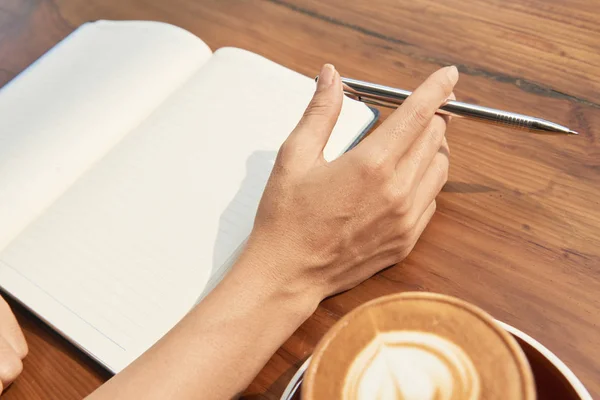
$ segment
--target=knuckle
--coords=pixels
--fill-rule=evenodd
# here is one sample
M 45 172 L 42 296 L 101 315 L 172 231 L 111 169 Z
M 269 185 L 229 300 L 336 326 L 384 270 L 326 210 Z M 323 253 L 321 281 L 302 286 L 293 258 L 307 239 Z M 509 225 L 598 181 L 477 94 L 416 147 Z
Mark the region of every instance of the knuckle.
M 422 102 L 418 102 L 412 109 L 410 113 L 410 118 L 419 128 L 424 129 L 428 127 L 429 121 L 429 117 L 430 113 L 428 108 L 426 104 Z
M 25 340 L 21 338 L 22 339 L 18 340 L 17 347 L 15 350 L 16 354 L 20 360 L 22 360 L 28 355 L 29 349 L 27 344 Z
M 441 154 L 445 156 L 449 159 L 450 151 L 449 147 L 445 134 L 444 134 L 442 138 L 442 141 L 438 151 Z
M 396 187 L 390 184 L 388 184 L 383 186 L 382 194 L 382 198 L 384 199 L 385 204 L 390 206 L 394 209 L 395 209 L 399 199 L 400 195 L 400 194 Z
M 290 137 L 284 141 L 280 147 L 278 154 L 279 155 L 284 156 L 288 153 L 292 152 L 295 147 L 295 145 L 294 140 Z
M 15 353 L 9 354 L 11 355 L 3 354 L 2 360 L 0 360 L 0 380 L 4 383 L 9 383 L 14 381 L 21 373 L 23 369 L 23 365 L 21 360 Z
M 387 163 L 385 157 L 378 155 L 371 155 L 362 159 L 362 168 L 366 175 L 369 179 L 376 178 L 382 178 L 385 176 Z
M 328 114 L 329 106 L 327 102 L 319 97 L 314 97 L 311 101 L 307 107 L 304 112 L 304 117 L 317 116 L 322 116 Z
M 407 212 L 412 207 L 412 203 L 410 179 L 405 178 L 407 177 L 402 178 L 396 175 L 392 187 L 394 188 L 396 203 L 398 210 L 400 214 Z
M 427 136 L 430 142 L 435 146 L 434 148 L 443 148 L 443 143 L 445 136 L 445 129 L 437 124 L 429 124 L 427 130 Z
M 406 235 L 411 236 L 414 231 L 418 221 L 418 216 L 415 215 L 415 213 L 409 213 L 406 217 L 403 224 L 403 231 Z
M 413 207 L 413 201 L 411 197 L 403 194 L 398 196 L 397 207 L 397 211 L 399 215 L 404 217 L 405 216 L 410 215 L 410 213 Z
M 278 169 L 284 168 L 289 164 L 291 159 L 297 151 L 297 147 L 294 142 L 293 138 L 288 138 L 280 147 L 276 158 L 275 167 Z
M 412 239 L 405 241 L 405 243 L 398 249 L 398 256 L 397 256 L 400 260 L 404 260 L 409 255 L 413 248 L 415 244 L 412 240 Z
M 422 140 L 417 147 L 412 150 L 412 158 L 418 163 L 425 159 L 429 159 L 433 154 L 438 155 L 438 153 L 442 153 L 442 148 L 444 136 L 444 132 L 434 123 L 430 123 L 425 129 Z

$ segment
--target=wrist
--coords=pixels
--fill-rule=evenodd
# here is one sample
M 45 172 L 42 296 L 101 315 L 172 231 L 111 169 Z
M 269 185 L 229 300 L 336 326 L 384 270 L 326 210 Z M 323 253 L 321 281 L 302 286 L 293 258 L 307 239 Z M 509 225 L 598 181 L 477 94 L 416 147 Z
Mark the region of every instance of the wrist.
M 302 267 L 297 262 L 286 260 L 271 256 L 267 253 L 248 249 L 241 254 L 227 278 L 236 281 L 257 294 L 263 302 L 276 305 L 286 315 L 298 321 L 298 326 L 306 320 L 316 309 L 323 297 L 317 287 L 308 283 L 301 279 L 295 279 L 289 274 L 285 274 L 284 271 Z

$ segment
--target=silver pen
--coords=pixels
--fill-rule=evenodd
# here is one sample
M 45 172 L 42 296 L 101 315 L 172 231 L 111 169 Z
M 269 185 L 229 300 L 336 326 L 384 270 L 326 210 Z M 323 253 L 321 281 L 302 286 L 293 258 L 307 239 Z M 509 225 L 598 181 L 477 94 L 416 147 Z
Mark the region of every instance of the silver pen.
M 439 108 L 438 113 L 442 114 L 479 120 L 484 122 L 543 133 L 570 134 L 577 135 L 577 132 L 566 127 L 543 119 L 472 104 L 457 101 L 449 100 Z M 377 106 L 396 108 L 411 95 L 409 91 L 343 77 L 341 77 L 344 94 L 356 100 Z

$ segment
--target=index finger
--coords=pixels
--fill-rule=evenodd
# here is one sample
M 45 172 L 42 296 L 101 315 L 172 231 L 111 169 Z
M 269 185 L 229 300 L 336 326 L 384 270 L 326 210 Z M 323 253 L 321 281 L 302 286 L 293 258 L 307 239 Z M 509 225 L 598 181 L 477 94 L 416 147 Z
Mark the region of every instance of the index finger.
M 408 97 L 406 101 L 383 122 L 380 127 L 365 139 L 377 144 L 388 150 L 386 153 L 392 155 L 397 160 L 410 148 L 413 143 L 426 129 L 438 109 L 448 98 L 451 94 L 459 76 L 458 71 L 453 65 L 438 70 L 431 75 Z

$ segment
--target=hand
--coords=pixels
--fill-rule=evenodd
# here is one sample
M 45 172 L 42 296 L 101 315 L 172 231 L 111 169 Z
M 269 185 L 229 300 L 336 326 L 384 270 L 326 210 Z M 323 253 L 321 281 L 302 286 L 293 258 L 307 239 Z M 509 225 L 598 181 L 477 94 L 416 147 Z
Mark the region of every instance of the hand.
M 353 287 L 380 270 L 403 260 L 411 251 L 436 209 L 435 198 L 447 180 L 449 161 L 445 133 L 447 120 L 434 112 L 450 97 L 458 78 L 456 67 L 443 68 L 434 73 L 377 129 L 352 150 L 328 164 L 323 156 L 323 151 L 341 109 L 342 93 L 340 76 L 331 65 L 326 65 L 321 72 L 316 92 L 302 119 L 281 148 L 258 210 L 253 231 L 244 254 L 258 261 L 259 271 L 284 287 L 307 295 L 312 293 L 318 302 L 325 297 Z
M 329 66 L 321 72 L 317 91 L 303 118 L 281 149 L 259 207 L 254 227 L 244 251 L 224 279 L 168 333 L 150 349 L 91 396 L 96 399 L 165 398 L 177 393 L 177 398 L 196 398 L 199 392 L 216 399 L 237 397 L 248 385 L 276 350 L 309 316 L 322 298 L 353 286 L 380 270 L 401 260 L 409 253 L 435 210 L 435 197 L 446 180 L 448 168 L 447 147 L 444 138 L 446 120 L 433 114 L 449 96 L 458 77 L 455 69 L 445 69 L 437 72 L 418 89 L 409 100 L 358 146 L 333 162 L 327 163 L 321 155 L 341 108 L 342 96 L 340 76 Z
M 9 306 L 4 299 L 0 295 L 0 393 L 14 381 L 21 372 L 23 367 L 22 361 L 28 352 L 28 347 L 22 332 Z

